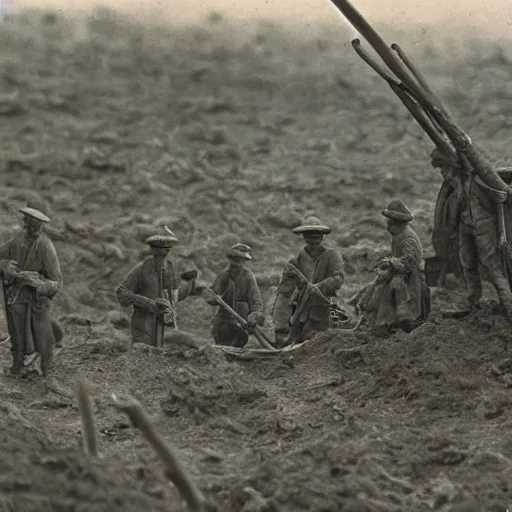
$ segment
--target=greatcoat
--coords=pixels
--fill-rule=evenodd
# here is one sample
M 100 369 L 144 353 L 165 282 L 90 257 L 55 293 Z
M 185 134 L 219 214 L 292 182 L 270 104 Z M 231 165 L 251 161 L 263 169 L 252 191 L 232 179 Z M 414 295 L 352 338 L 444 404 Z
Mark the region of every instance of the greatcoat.
M 24 285 L 17 280 L 6 282 L 4 291 L 6 314 L 9 332 L 11 336 L 11 349 L 15 370 L 21 369 L 24 355 L 32 353 L 34 349 L 41 355 L 41 371 L 45 376 L 51 368 L 53 359 L 54 333 L 50 311 L 51 301 L 61 286 L 63 280 L 59 260 L 54 245 L 48 236 L 42 233 L 32 240 L 27 238 L 24 231 L 20 231 L 12 239 L 0 246 L 0 265 L 3 269 L 9 260 L 17 261 L 19 271 L 31 271 L 38 272 L 42 282 L 36 293 L 34 288 Z
M 147 257 L 130 271 L 121 284 L 117 287 L 116 292 L 118 301 L 122 307 L 134 306 L 131 321 L 131 327 L 132 343 L 138 343 L 154 344 L 156 330 L 162 327 L 163 319 L 154 311 L 153 306 L 155 299 L 163 297 L 163 290 L 166 289 L 172 307 L 174 311 L 178 302 L 184 300 L 194 291 L 194 281 L 185 281 L 180 284 L 180 278 L 171 259 L 165 259 L 161 269 L 157 269 L 153 255 Z

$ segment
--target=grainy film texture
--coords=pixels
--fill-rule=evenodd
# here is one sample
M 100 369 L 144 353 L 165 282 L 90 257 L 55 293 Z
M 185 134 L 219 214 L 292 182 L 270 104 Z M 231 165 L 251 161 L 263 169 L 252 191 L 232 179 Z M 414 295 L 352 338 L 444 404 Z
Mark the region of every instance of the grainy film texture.
M 505 512 L 512 504 L 512 307 L 510 261 L 512 44 L 507 40 L 446 26 L 396 27 L 368 18 L 380 42 L 344 0 L 326 1 L 332 13 L 330 24 L 296 27 L 284 22 L 233 20 L 221 12 L 189 25 L 130 17 L 105 8 L 82 14 L 20 9 L 12 2 L 1 0 L 0 43 L 0 272 L 2 284 L 0 336 L 0 512 L 136 512 L 145 511 L 310 512 Z

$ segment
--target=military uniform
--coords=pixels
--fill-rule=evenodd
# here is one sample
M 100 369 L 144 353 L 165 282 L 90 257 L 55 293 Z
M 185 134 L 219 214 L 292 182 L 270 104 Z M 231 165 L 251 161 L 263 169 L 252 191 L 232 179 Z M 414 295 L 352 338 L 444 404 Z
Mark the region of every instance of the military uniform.
M 54 245 L 48 236 L 41 231 L 42 224 L 49 222 L 49 218 L 41 212 L 32 208 L 24 208 L 20 210 L 24 215 L 26 228 L 0 247 L 0 266 L 3 272 L 6 315 L 11 341 L 11 349 L 13 360 L 12 373 L 19 375 L 23 368 L 23 359 L 25 355 L 33 354 L 34 350 L 41 356 L 41 372 L 46 377 L 52 368 L 55 337 L 54 332 L 59 332 L 58 324 L 52 325 L 50 310 L 51 301 L 62 285 L 62 276 L 59 260 Z
M 264 324 L 264 318 L 262 310 L 262 301 L 260 291 L 253 273 L 242 262 L 252 260 L 251 250 L 248 245 L 238 243 L 229 249 L 227 256 L 231 263 L 226 269 L 217 276 L 210 288 L 216 294 L 242 318 L 248 322 L 249 326 Z M 237 325 L 229 312 L 220 305 L 212 321 L 212 335 L 216 344 L 238 347 L 244 347 L 248 340 L 249 332 Z M 216 299 L 205 294 L 205 300 L 212 306 L 217 305 Z
M 132 306 L 131 329 L 132 342 L 161 346 L 163 342 L 164 333 L 166 324 L 165 317 L 167 313 L 172 317 L 171 321 L 167 322 L 167 326 L 177 328 L 176 305 L 193 293 L 195 284 L 195 276 L 191 279 L 180 284 L 180 277 L 175 268 L 174 263 L 165 257 L 172 246 L 179 240 L 173 235 L 167 236 L 155 235 L 148 238 L 145 243 L 156 250 L 163 250 L 164 257 L 157 259 L 154 254 L 146 258 L 131 270 L 116 290 L 117 298 L 121 306 L 126 307 Z
M 436 256 L 440 261 L 442 265 L 441 272 L 439 278 L 439 285 L 444 286 L 447 273 L 452 273 L 458 277 L 462 276 L 462 269 L 459 254 L 459 236 L 460 218 L 463 196 L 462 185 L 459 180 L 453 179 L 445 180 L 439 190 L 436 204 L 434 218 L 434 224 L 432 234 L 432 244 Z
M 503 263 L 499 248 L 499 236 L 497 218 L 498 214 L 496 200 L 491 197 L 492 193 L 487 192 L 478 181 L 477 176 L 471 175 L 464 184 L 464 192 L 465 204 L 461 216 L 461 224 L 459 234 L 460 258 L 468 292 L 469 307 L 475 306 L 481 298 L 482 292 L 482 286 L 479 265 L 483 268 L 494 287 L 509 319 L 512 320 L 512 294 L 508 280 L 503 271 Z
M 504 273 L 510 265 L 505 254 L 500 249 L 500 238 L 499 219 L 502 214 L 502 200 L 498 192 L 490 189 L 473 173 L 469 173 L 462 179 L 462 197 L 460 211 L 460 220 L 458 234 L 459 256 L 468 293 L 468 308 L 471 309 L 478 305 L 482 294 L 482 277 L 480 272 L 481 268 L 494 287 L 508 319 L 512 322 L 512 295 L 509 277 Z M 445 157 L 441 162 L 437 155 L 433 153 L 432 165 L 436 167 L 443 165 L 460 172 L 461 167 L 459 162 Z M 505 235 L 508 229 L 505 225 Z
M 417 235 L 409 224 L 413 219 L 413 215 L 401 200 L 394 200 L 381 212 L 388 220 L 388 224 L 393 223 L 396 227 L 392 233 L 390 257 L 384 259 L 377 267 L 381 274 L 368 288 L 362 308 L 367 315 L 374 316 L 374 325 L 378 328 L 388 328 L 399 327 L 408 333 L 420 323 L 428 318 L 430 311 L 430 291 L 425 282 L 421 267 L 423 256 L 422 245 Z
M 315 333 L 329 329 L 330 323 L 330 302 L 344 282 L 344 266 L 342 258 L 339 252 L 322 244 L 323 236 L 331 232 L 329 227 L 321 223 L 317 217 L 309 217 L 299 226 L 291 230 L 296 234 L 304 235 L 306 245 L 296 257 L 292 258 L 284 272 L 278 287 L 273 316 L 276 340 L 276 345 L 280 346 L 293 342 L 302 342 L 312 337 Z M 314 286 L 309 288 L 307 281 Z M 311 240 L 311 236 L 317 240 Z

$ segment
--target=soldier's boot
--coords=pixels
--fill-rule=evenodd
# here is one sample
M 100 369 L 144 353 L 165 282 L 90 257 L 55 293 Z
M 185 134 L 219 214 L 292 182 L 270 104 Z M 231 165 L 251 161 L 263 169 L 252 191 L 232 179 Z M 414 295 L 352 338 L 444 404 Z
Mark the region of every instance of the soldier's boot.
M 7 376 L 18 379 L 23 377 L 27 375 L 27 369 L 23 367 L 23 363 L 22 361 L 20 362 L 14 362 L 12 366 L 9 369 L 8 367 L 4 368 L 4 372 Z
M 505 293 L 500 293 L 499 295 L 500 301 L 504 311 L 504 314 L 509 323 L 512 323 L 512 294 L 509 292 L 505 291 Z
M 482 295 L 482 286 L 480 276 L 472 275 L 468 280 L 468 276 L 466 276 L 466 284 L 468 293 L 464 309 L 469 313 L 474 313 L 480 309 L 480 302 Z
M 507 279 L 503 275 L 501 271 L 495 270 L 494 272 L 490 272 L 490 279 L 495 288 L 505 315 L 508 321 L 512 323 L 512 293 Z
M 406 333 L 408 334 L 409 333 L 414 329 L 414 325 L 412 321 L 408 320 L 405 320 L 399 323 L 399 325 L 400 329 Z

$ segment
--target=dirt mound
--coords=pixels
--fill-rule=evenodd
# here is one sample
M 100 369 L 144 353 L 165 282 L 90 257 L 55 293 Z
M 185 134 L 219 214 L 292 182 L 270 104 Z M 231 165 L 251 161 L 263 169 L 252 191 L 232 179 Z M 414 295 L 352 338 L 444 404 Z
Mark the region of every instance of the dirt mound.
M 456 321 L 443 318 L 438 311 L 462 299 L 462 282 L 452 279 L 447 290 L 434 290 L 432 319 L 411 334 L 382 339 L 365 332 L 329 331 L 293 354 L 251 361 L 232 359 L 207 343 L 212 308 L 196 296 L 179 305 L 179 325 L 188 334 L 162 351 L 128 345 L 128 314 L 117 305 L 113 289 L 145 252 L 144 238 L 168 225 L 181 240 L 173 253 L 182 268 L 197 268 L 206 283 L 225 265 L 225 250 L 237 240 L 252 245 L 255 258 L 252 263 L 267 306 L 268 333 L 275 289 L 283 265 L 301 244 L 290 229 L 311 213 L 333 226 L 329 241 L 343 253 L 347 277 L 339 298 L 340 304 L 371 278 L 371 267 L 387 250 L 388 239 L 378 211 L 399 195 L 415 214 L 414 226 L 429 252 L 434 202 L 442 178 L 429 166 L 430 143 L 390 91 L 346 45 L 350 33 L 319 28 L 318 37 L 300 37 L 267 22 L 236 28 L 217 16 L 201 27 L 144 26 L 104 10 L 84 19 L 65 19 L 54 13 L 24 13 L 0 30 L 0 154 L 3 219 L 0 235 L 4 240 L 18 223 L 18 208 L 29 203 L 52 217 L 49 231 L 60 257 L 66 284 L 53 302 L 67 335 L 57 358 L 57 375 L 64 388 L 80 373 L 92 394 L 102 460 L 89 460 L 80 453 L 80 420 L 73 398 L 44 393 L 39 379 L 15 382 L 3 377 L 0 390 L 1 510 L 182 510 L 177 490 L 164 479 L 163 466 L 144 439 L 112 405 L 111 393 L 137 397 L 207 497 L 208 509 L 226 512 L 329 511 L 502 511 L 512 507 L 511 371 L 510 332 L 491 301 L 477 317 Z M 497 160 L 505 155 L 511 77 L 510 50 L 485 41 L 421 41 L 421 45 L 397 37 L 459 122 Z M 3 365 L 9 363 L 9 346 L 0 344 Z
M 44 430 L 44 424 L 38 427 L 26 418 L 32 415 L 30 409 L 59 409 L 68 406 L 50 398 L 41 398 L 28 405 L 29 413 L 22 414 L 19 408 L 7 401 L 0 402 L 1 422 L 0 446 L 3 455 L 0 467 L 0 510 L 5 511 L 65 511 L 72 510 L 91 511 L 95 510 L 102 511 L 141 510 L 145 507 L 151 510 L 169 510 L 163 491 L 158 492 L 155 485 L 152 493 L 148 491 L 151 487 L 134 468 L 112 467 L 105 461 L 90 461 L 76 448 L 69 445 L 63 447 L 52 441 Z M 15 396 L 11 396 L 11 400 L 17 401 Z

